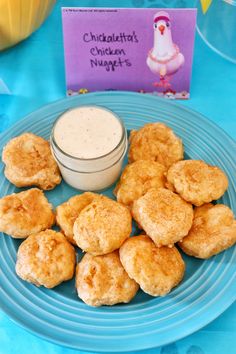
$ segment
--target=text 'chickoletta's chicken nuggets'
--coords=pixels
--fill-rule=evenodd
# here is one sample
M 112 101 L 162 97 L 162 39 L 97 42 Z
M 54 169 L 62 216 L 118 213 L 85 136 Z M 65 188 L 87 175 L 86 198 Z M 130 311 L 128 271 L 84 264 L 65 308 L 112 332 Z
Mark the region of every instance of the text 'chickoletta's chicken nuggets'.
M 18 187 L 37 186 L 42 189 L 45 190 L 53 189 L 56 185 L 60 184 L 61 180 L 59 169 L 51 153 L 49 142 L 44 139 L 43 138 L 31 133 L 26 133 L 14 138 L 7 143 L 3 150 L 2 159 L 6 166 L 4 172 L 7 179 L 12 183 Z

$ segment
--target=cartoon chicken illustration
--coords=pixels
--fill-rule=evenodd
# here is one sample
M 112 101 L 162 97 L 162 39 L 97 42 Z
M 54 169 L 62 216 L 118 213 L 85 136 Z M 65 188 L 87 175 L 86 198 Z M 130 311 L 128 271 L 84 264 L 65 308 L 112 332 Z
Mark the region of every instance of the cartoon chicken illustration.
M 154 86 L 164 87 L 166 88 L 171 86 L 169 81 L 171 76 L 177 72 L 184 63 L 185 60 L 183 55 L 180 51 L 178 46 L 172 41 L 171 26 L 170 16 L 167 12 L 163 11 L 158 11 L 154 16 L 154 44 L 153 48 L 149 51 L 146 63 L 151 71 L 155 74 L 160 76 L 160 82 L 154 83 Z

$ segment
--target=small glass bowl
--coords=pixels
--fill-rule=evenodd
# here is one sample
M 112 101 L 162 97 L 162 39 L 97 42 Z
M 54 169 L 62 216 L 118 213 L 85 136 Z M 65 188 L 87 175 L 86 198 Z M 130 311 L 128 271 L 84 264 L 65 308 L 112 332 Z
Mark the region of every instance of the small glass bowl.
M 120 174 L 124 157 L 126 153 L 128 145 L 127 132 L 122 120 L 113 112 L 103 107 L 99 106 L 98 108 L 107 110 L 115 116 L 121 125 L 122 131 L 121 139 L 115 148 L 107 154 L 94 158 L 90 158 L 86 159 L 73 156 L 67 153 L 60 148 L 55 140 L 54 132 L 57 122 L 60 120 L 64 113 L 58 117 L 53 126 L 50 138 L 51 151 L 58 165 L 65 182 L 77 189 L 85 191 L 96 191 L 104 189 L 113 184 L 118 178 Z M 85 106 L 93 109 L 96 106 Z

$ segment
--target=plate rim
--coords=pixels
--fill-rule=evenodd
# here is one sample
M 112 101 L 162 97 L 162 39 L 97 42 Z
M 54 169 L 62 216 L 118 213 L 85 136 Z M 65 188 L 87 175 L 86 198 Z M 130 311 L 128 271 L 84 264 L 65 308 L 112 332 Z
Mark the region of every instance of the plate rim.
M 191 330 L 186 330 L 184 336 L 182 332 L 175 336 L 168 342 L 152 345 L 145 345 L 138 349 L 132 348 L 123 349 L 119 351 L 109 348 L 105 351 L 97 348 L 96 351 L 100 353 L 109 352 L 115 353 L 122 352 L 131 352 L 135 350 L 142 350 L 155 348 L 169 344 L 195 332 L 202 328 L 214 320 L 228 308 L 236 299 L 236 293 L 233 297 L 233 291 L 232 296 L 229 300 L 224 302 L 223 306 L 217 308 L 210 320 L 206 319 L 201 321 L 201 323 L 191 327 Z M 17 316 L 14 316 L 14 311 L 12 311 L 2 302 L 0 305 L 1 309 L 8 315 L 9 319 L 30 333 L 31 333 L 52 343 L 66 347 L 90 352 L 94 350 L 94 348 L 83 348 L 73 344 L 69 346 L 64 343 L 63 340 L 53 339 L 48 335 L 40 334 L 35 330 L 25 325 L 23 321 L 18 320 Z M 24 124 L 24 121 L 28 121 L 34 113 L 43 114 L 44 111 L 64 102 L 75 101 L 79 101 L 79 98 L 84 96 L 73 96 L 54 101 L 42 106 L 23 117 L 9 127 L 1 133 L 0 138 L 2 138 L 6 135 L 10 134 L 12 128 L 16 129 Z M 231 144 L 232 148 L 236 150 L 236 141 L 223 129 L 210 119 L 205 116 L 201 113 L 195 110 L 171 101 L 167 103 L 190 114 L 194 113 L 202 119 L 206 124 L 210 125 L 217 130 L 219 134 L 223 135 L 227 138 L 227 142 Z M 104 91 L 100 92 L 96 92 L 87 94 L 85 95 L 90 97 L 105 96 L 114 96 L 127 95 L 135 97 L 144 94 L 125 91 Z M 163 103 L 164 99 L 150 95 L 143 95 L 149 100 L 157 102 L 160 101 Z M 227 289 L 231 289 L 233 285 L 233 279 L 235 279 L 236 273 Z M 4 293 L 4 292 L 0 287 L 0 293 Z
M 201 119 L 205 121 L 205 123 L 212 125 L 216 129 L 222 134 L 222 133 L 229 139 L 236 150 L 236 140 L 227 132 L 216 123 L 212 120 L 202 113 L 193 108 L 188 107 L 180 104 L 167 99 L 159 97 L 155 95 L 134 92 L 121 90 L 115 91 L 108 91 L 90 92 L 83 95 L 78 95 L 61 98 L 43 105 L 24 116 L 19 118 L 16 122 L 12 124 L 6 129 L 0 133 L 0 138 L 6 134 L 10 133 L 11 128 L 16 127 L 26 120 L 27 120 L 33 115 L 37 112 L 38 113 L 42 112 L 50 107 L 56 106 L 58 103 L 62 102 L 78 100 L 80 98 L 84 97 L 85 95 L 90 97 L 95 96 L 105 96 L 107 95 L 112 96 L 123 95 L 123 94 L 136 97 L 136 96 L 141 95 L 155 101 L 164 102 L 168 103 L 174 107 L 180 108 L 185 111 L 189 113 L 194 113 L 201 117 Z

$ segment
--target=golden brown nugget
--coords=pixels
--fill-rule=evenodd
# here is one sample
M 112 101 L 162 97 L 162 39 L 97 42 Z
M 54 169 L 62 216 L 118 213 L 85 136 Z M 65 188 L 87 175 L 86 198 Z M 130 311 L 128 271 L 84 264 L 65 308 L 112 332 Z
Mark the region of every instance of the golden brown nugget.
M 96 199 L 81 211 L 73 226 L 74 239 L 79 247 L 86 252 L 88 252 L 94 255 L 101 255 L 109 253 L 119 248 L 126 238 L 130 236 L 132 229 L 132 218 L 128 208 L 119 203 L 108 198 L 105 197 L 101 199 Z
M 132 131 L 130 137 L 129 162 L 133 162 L 139 160 L 149 160 L 156 161 L 162 164 L 168 168 L 175 162 L 183 159 L 183 155 L 184 151 L 183 147 L 182 140 L 174 134 L 173 130 L 164 124 L 162 123 L 150 123 L 145 125 L 137 131 Z
M 192 205 L 184 201 L 181 197 L 169 190 L 161 188 L 157 190 L 151 189 L 143 196 L 134 202 L 132 209 L 132 214 L 134 218 L 140 226 L 152 239 L 157 246 L 171 246 L 176 242 L 180 240 L 187 235 L 192 225 L 193 215 L 193 210 Z
M 56 221 L 59 226 L 64 234 L 71 243 L 76 245 L 76 243 L 73 237 L 73 226 L 75 221 L 82 209 L 91 203 L 95 198 L 99 198 L 101 196 L 100 195 L 90 192 L 86 192 L 80 195 L 76 195 L 72 197 L 68 200 L 56 208 Z
M 132 237 L 125 241 L 119 250 L 121 262 L 123 265 L 130 278 L 135 280 L 140 286 L 143 291 L 153 296 L 163 296 L 170 292 L 172 288 L 176 286 L 183 278 L 185 270 L 185 264 L 180 254 L 176 248 L 163 247 L 157 248 L 152 240 L 147 235 L 141 235 Z
M 216 200 L 222 196 L 228 187 L 228 180 L 226 175 L 219 167 L 213 166 L 207 164 L 203 161 L 197 160 L 184 160 L 176 163 L 169 168 L 167 175 L 167 187 L 172 190 L 178 193 L 182 198 L 196 206 L 200 206 L 206 203 Z
M 17 253 L 16 272 L 19 277 L 26 281 L 34 284 L 37 286 L 43 286 L 47 288 L 52 288 L 58 285 L 62 282 L 70 279 L 74 276 L 75 260 L 75 251 L 73 247 L 66 239 L 62 233 L 51 230 L 46 230 L 39 233 L 34 234 L 28 237 L 20 246 Z
M 9 141 L 3 150 L 2 159 L 6 166 L 4 172 L 7 179 L 12 183 L 18 187 L 32 186 L 37 186 L 44 190 L 52 189 L 61 182 L 60 172 L 51 152 L 49 142 L 40 137 L 30 133 L 25 133 Z
M 225 205 L 221 204 L 214 205 L 209 203 L 194 209 L 194 218 L 192 227 L 189 233 L 182 241 L 179 245 L 184 252 L 191 256 L 204 259 L 208 258 L 219 253 L 232 246 L 236 243 L 236 221 L 230 208 Z
M 55 219 L 55 216 L 52 210 L 52 205 L 50 204 L 42 191 L 36 188 L 33 188 L 19 193 L 15 193 L 6 196 L 0 199 L 0 231 L 5 233 L 15 238 L 26 238 L 31 234 L 36 233 L 51 227 L 54 223 Z
M 118 251 L 113 251 L 115 252 L 100 256 L 94 256 L 87 253 L 76 267 L 76 287 L 79 297 L 87 304 L 91 306 L 112 305 L 119 303 L 128 303 L 135 295 L 139 287 L 135 281 L 129 278 L 120 261 Z
M 151 188 L 156 188 L 165 187 L 166 180 L 165 175 L 166 168 L 161 164 L 157 162 L 153 161 L 139 160 L 126 166 L 114 191 L 118 201 L 119 202 L 128 206 L 132 206 L 133 202 L 143 195 Z

